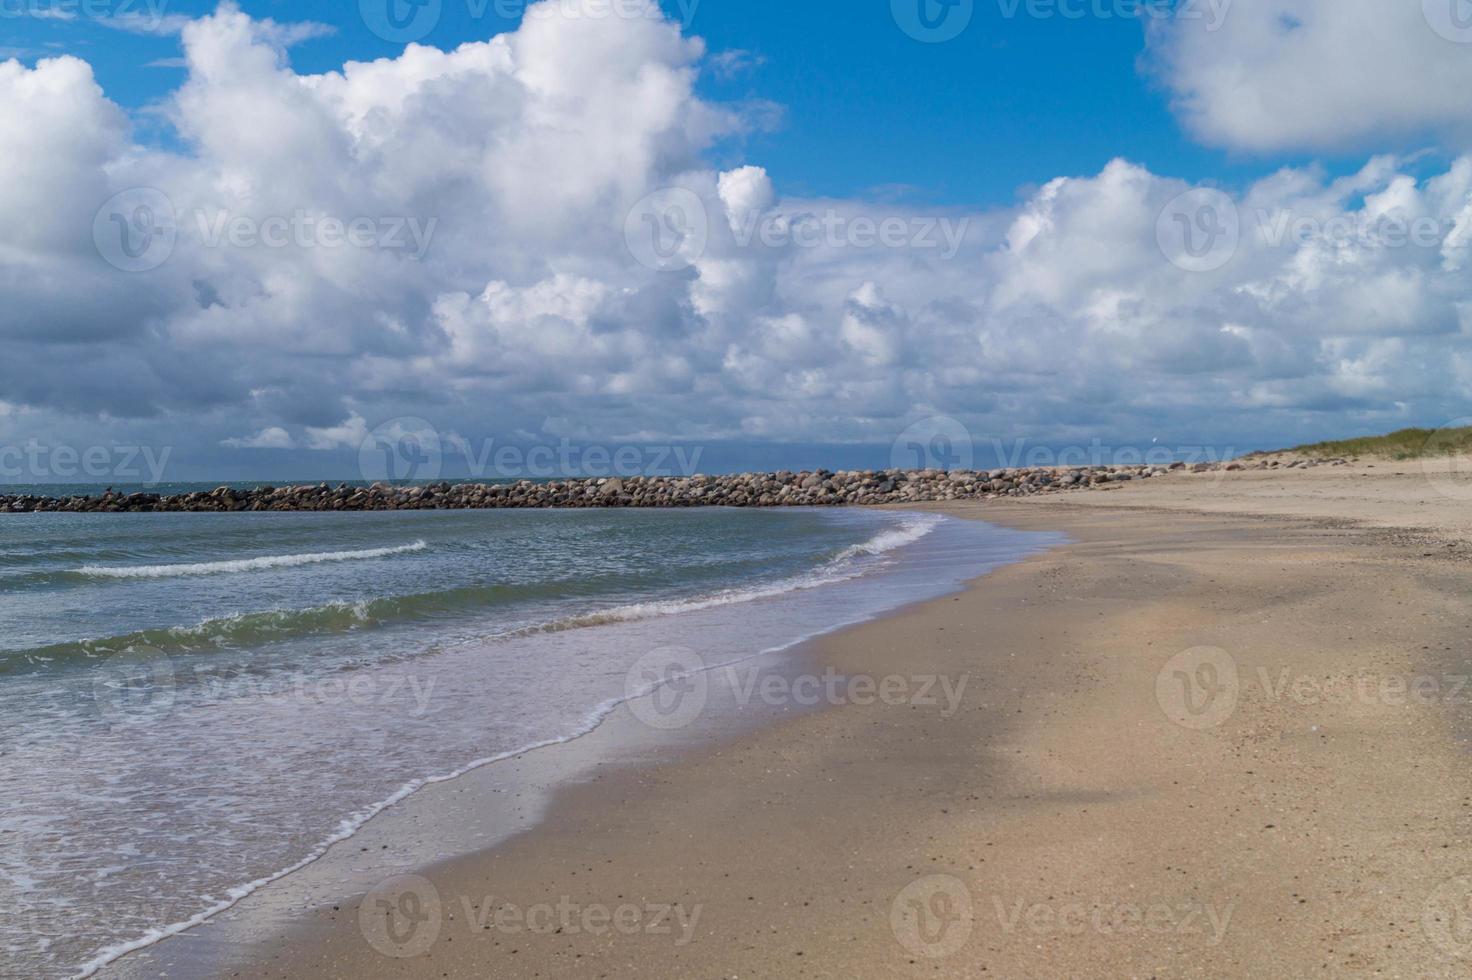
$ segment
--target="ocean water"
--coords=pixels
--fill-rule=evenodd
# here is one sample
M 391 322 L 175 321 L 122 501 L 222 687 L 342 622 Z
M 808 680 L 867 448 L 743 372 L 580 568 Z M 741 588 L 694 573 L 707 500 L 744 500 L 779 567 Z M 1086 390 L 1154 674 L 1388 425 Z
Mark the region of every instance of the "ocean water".
M 672 660 L 696 671 L 727 665 L 958 587 L 960 583 L 1053 543 L 1053 539 L 925 514 L 858 510 L 419 512 L 378 514 L 14 515 L 0 524 L 0 977 L 87 976 L 124 954 L 180 932 L 305 864 L 420 787 L 525 751 L 584 735 L 620 704 L 671 680 L 649 666 Z

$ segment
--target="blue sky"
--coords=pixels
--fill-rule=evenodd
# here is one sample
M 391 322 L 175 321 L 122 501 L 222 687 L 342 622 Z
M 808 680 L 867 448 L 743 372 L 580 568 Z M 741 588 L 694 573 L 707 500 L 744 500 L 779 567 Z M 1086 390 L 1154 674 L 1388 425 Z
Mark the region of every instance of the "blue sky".
M 1282 166 L 1319 162 L 1335 173 L 1359 166 L 1359 157 L 1241 153 L 1202 145 L 1183 132 L 1169 107 L 1169 95 L 1141 67 L 1146 25 L 1139 17 L 1115 16 L 1112 3 L 1101 6 L 1110 16 L 1028 16 L 1024 7 L 1008 17 L 1008 0 L 981 0 L 962 34 L 946 43 L 920 43 L 900 31 L 886 2 L 789 3 L 779 0 L 664 0 L 662 6 L 718 52 L 747 52 L 749 67 L 726 79 L 714 72 L 702 79 L 702 91 L 722 101 L 763 100 L 781 108 L 780 122 L 716 154 L 717 163 L 756 158 L 791 194 L 849 197 L 872 191 L 933 203 L 974 206 L 1004 205 L 1051 176 L 1094 173 L 1122 154 L 1158 173 L 1238 185 Z M 123 33 L 80 17 L 69 21 L 13 17 L 2 22 L 12 46 L 30 53 L 64 51 L 89 59 L 109 97 L 135 111 L 167 96 L 181 81 L 183 69 L 148 66 L 180 57 L 177 37 Z M 366 27 L 357 4 L 327 0 L 242 0 L 240 7 L 255 17 L 331 24 L 336 33 L 293 47 L 292 64 L 302 73 L 337 70 L 345 61 L 397 56 L 403 46 L 383 40 Z M 448 0 L 423 43 L 449 48 L 517 28 L 518 0 Z M 216 7 L 210 0 L 134 0 L 97 0 L 98 8 L 202 16 Z M 46 6 L 51 0 L 9 0 L 9 10 Z
M 934 436 L 990 461 L 999 446 L 1237 451 L 1413 425 L 1442 425 L 1472 413 L 1472 109 L 1472 32 L 1446 0 L 1186 0 L 1133 17 L 1131 0 L 890 0 L 793 4 L 764 0 L 649 0 L 545 0 L 526 16 L 509 0 L 423 0 L 395 36 L 384 12 L 408 0 L 239 0 L 0 0 L 0 343 L 0 482 L 56 483 L 53 463 L 5 469 L 15 446 L 168 448 L 171 478 L 351 476 L 381 434 L 430 433 L 447 447 L 677 446 L 703 448 L 707 467 L 891 464 Z

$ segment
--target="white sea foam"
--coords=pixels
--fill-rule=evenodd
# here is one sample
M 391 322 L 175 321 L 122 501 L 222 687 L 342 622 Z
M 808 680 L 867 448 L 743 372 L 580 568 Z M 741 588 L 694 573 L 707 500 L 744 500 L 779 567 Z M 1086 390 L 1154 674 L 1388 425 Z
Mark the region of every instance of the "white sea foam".
M 864 555 L 877 556 L 904 546 L 917 542 L 932 532 L 942 521 L 941 517 L 925 516 L 911 521 L 899 527 L 884 530 L 867 541 L 845 549 L 834 561 L 841 562 Z
M 112 578 L 157 578 L 235 573 L 331 562 L 373 559 L 426 550 L 428 546 L 427 542 L 420 540 L 408 545 L 364 550 L 269 556 L 247 559 L 202 563 L 116 567 L 89 565 L 78 570 L 79 574 L 91 577 Z
M 340 821 L 337 831 L 321 841 L 301 860 L 277 872 L 227 890 L 224 898 L 189 918 L 150 930 L 134 939 L 101 949 L 73 975 L 78 980 L 84 980 L 125 955 L 187 931 L 234 906 L 261 889 L 320 860 L 333 845 L 352 838 L 369 820 L 428 786 L 454 780 L 483 767 L 540 749 L 576 740 L 593 732 L 620 706 L 651 694 L 669 681 L 655 681 L 623 696 L 605 700 L 594 708 L 573 731 L 479 759 L 451 771 L 410 781 L 386 798 Z M 688 600 L 634 604 L 567 621 L 560 628 L 626 621 L 697 611 L 731 603 L 744 602 L 845 581 L 868 573 L 874 566 L 856 560 L 868 557 L 877 557 L 923 539 L 946 519 L 928 514 L 879 533 L 867 541 L 844 550 L 813 572 L 756 588 L 728 591 Z M 806 641 L 812 634 L 805 634 L 764 650 L 704 666 L 703 673 L 750 661 Z M 830 628 L 840 628 L 852 622 L 831 623 Z M 539 629 L 556 629 L 557 623 Z
M 669 680 L 661 680 L 643 686 L 625 696 L 608 699 L 597 705 L 574 731 L 482 758 L 449 772 L 412 780 L 388 797 L 340 821 L 336 832 L 322 841 L 304 858 L 284 869 L 228 890 L 225 898 L 189 918 L 150 930 L 135 939 L 103 948 L 91 959 L 79 967 L 71 980 L 86 980 L 126 954 L 148 947 L 200 925 L 235 906 L 259 890 L 320 860 L 334 845 L 350 839 L 375 816 L 429 786 L 451 781 L 488 766 L 546 748 L 571 742 L 593 733 L 620 706 L 650 695 L 667 684 Z M 782 649 L 774 647 L 767 650 L 704 667 L 703 673 L 751 661 Z M 800 637 L 783 646 L 793 646 L 810 637 Z
M 879 533 L 865 542 L 846 548 L 831 560 L 810 572 L 757 586 L 726 590 L 686 599 L 653 601 L 623 605 L 516 631 L 517 633 L 557 631 L 695 612 L 720 606 L 750 602 L 847 581 L 868 573 L 872 568 L 855 561 L 865 557 L 876 557 L 917 542 L 929 534 L 942 522 L 943 518 L 926 515 Z
M 401 611 L 402 597 L 369 601 L 335 602 L 319 606 L 246 613 L 206 620 L 196 625 L 72 643 L 37 651 L 0 651 L 0 655 L 21 655 L 28 666 L 54 659 L 104 655 L 139 643 L 165 650 L 205 649 L 219 643 L 238 643 L 282 637 L 305 631 L 370 625 L 379 619 L 391 619 Z M 716 607 L 751 602 L 847 581 L 874 571 L 874 565 L 860 560 L 878 557 L 921 540 L 936 528 L 942 519 L 925 515 L 878 533 L 868 540 L 846 548 L 829 561 L 805 573 L 749 587 L 723 590 L 687 598 L 631 603 L 516 628 L 492 638 L 507 638 L 535 633 L 554 632 L 696 612 Z M 170 575 L 208 574 L 203 571 L 182 571 L 214 566 L 151 566 L 141 569 L 87 569 L 87 573 L 115 577 L 158 577 Z M 422 550 L 423 541 L 402 548 L 334 553 L 329 557 L 308 555 L 292 556 L 292 565 L 317 560 L 344 560 Z M 219 563 L 233 570 L 242 563 Z M 282 559 L 254 559 L 260 563 Z M 333 623 L 320 622 L 331 616 Z

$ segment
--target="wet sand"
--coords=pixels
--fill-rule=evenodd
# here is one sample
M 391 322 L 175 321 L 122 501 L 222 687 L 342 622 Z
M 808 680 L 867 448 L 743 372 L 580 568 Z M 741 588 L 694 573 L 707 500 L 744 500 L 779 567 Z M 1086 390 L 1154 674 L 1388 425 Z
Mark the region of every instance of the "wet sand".
M 708 977 L 1463 976 L 1472 964 L 1468 832 L 1472 803 L 1463 726 L 1472 698 L 1465 652 L 1472 567 L 1462 560 L 1464 502 L 1439 495 L 1417 476 L 1388 477 L 1370 505 L 1364 495 L 1380 474 L 1334 472 L 1188 477 L 1056 500 L 953 505 L 946 511 L 1021 528 L 1067 531 L 1075 543 L 982 578 L 965 592 L 821 640 L 802 653 L 816 683 L 829 666 L 846 678 L 822 710 L 794 712 L 700 748 L 648 752 L 626 764 L 598 766 L 554 797 L 537 827 L 483 852 L 396 877 L 368 896 L 308 910 L 222 975 L 261 977 Z

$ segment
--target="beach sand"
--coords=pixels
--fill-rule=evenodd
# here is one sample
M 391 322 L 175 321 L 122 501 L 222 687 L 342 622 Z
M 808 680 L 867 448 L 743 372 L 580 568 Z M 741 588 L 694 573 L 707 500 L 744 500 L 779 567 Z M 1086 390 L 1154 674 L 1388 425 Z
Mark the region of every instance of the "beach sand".
M 537 827 L 485 852 L 431 867 L 368 898 L 306 911 L 280 936 L 248 952 L 228 976 L 377 978 L 594 977 L 1464 977 L 1472 966 L 1472 856 L 1467 847 L 1472 791 L 1465 763 L 1472 536 L 1472 484 L 1430 482 L 1413 463 L 1300 471 L 1169 477 L 1103 493 L 936 508 L 1024 529 L 1066 531 L 1074 543 L 991 574 L 961 593 L 823 639 L 802 650 L 797 665 L 851 676 L 967 679 L 954 714 L 908 687 L 906 697 L 804 711 L 699 748 L 602 768 L 559 793 Z

